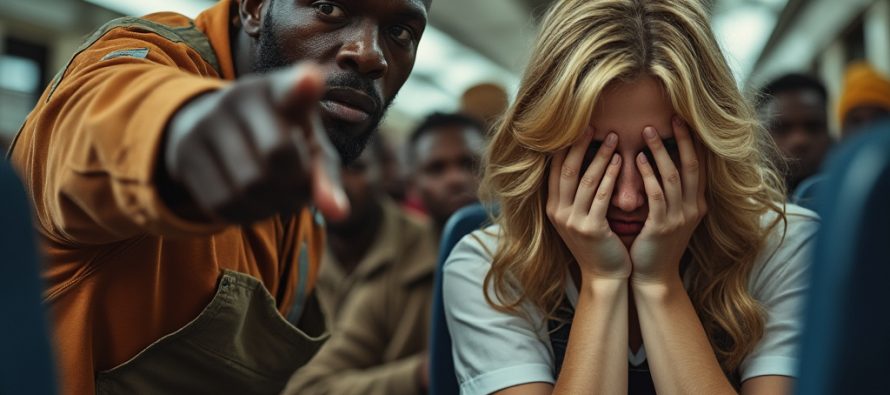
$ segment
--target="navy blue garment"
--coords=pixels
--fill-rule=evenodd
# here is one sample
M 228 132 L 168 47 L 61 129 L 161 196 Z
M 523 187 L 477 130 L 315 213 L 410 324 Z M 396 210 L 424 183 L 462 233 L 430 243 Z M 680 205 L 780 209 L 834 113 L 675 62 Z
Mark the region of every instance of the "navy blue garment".
M 812 283 L 807 303 L 801 353 L 800 374 L 795 393 L 810 395 L 835 394 L 890 394 L 890 381 L 886 376 L 890 368 L 890 317 L 887 313 L 890 300 L 887 288 L 890 277 L 890 123 L 885 122 L 846 141 L 833 152 L 824 171 L 825 179 L 816 196 L 816 209 L 822 220 L 817 236 L 811 272 Z
M 443 267 L 454 246 L 467 234 L 484 227 L 490 215 L 483 205 L 477 203 L 463 208 L 454 213 L 444 227 L 440 244 L 440 249 L 435 277 L 430 338 L 430 362 L 429 371 L 431 395 L 459 395 L 459 389 L 454 368 L 452 350 L 452 343 L 445 316 L 442 286 Z
M 42 284 L 39 279 L 39 259 L 27 196 L 15 173 L 5 160 L 0 159 L 0 270 L 4 283 L 0 290 L 0 358 L 0 394 L 56 394 L 55 370 L 46 327 L 46 312 L 41 301 Z

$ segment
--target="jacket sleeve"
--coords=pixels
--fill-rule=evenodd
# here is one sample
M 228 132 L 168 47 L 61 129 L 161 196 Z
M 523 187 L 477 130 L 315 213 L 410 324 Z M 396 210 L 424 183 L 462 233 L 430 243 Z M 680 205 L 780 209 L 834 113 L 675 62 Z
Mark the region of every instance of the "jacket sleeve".
M 199 95 L 222 87 L 227 83 L 219 78 L 202 77 L 217 75 L 197 52 L 183 43 L 172 42 L 157 34 L 137 29 L 115 28 L 75 55 L 42 96 L 38 105 L 26 121 L 12 156 L 33 196 L 40 230 L 52 241 L 69 245 L 94 245 L 123 240 L 147 233 L 163 235 L 186 235 L 214 231 L 219 225 L 195 224 L 176 217 L 161 201 L 154 180 L 165 129 L 170 118 L 184 103 Z
M 313 395 L 318 394 L 359 395 L 390 395 L 417 394 L 421 392 L 416 372 L 426 357 L 426 353 L 417 354 L 384 364 L 382 358 L 385 348 L 392 336 L 388 328 L 386 310 L 389 298 L 382 298 L 380 288 L 371 283 L 356 289 L 344 308 L 342 317 L 329 340 L 312 360 L 292 377 L 284 393 L 289 394 Z

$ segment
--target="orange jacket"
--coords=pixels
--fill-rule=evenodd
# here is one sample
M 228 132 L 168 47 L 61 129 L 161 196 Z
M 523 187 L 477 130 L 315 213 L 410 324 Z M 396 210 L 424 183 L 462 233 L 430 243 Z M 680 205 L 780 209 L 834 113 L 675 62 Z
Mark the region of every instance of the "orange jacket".
M 170 27 L 194 25 L 207 36 L 218 61 L 219 72 L 195 48 L 137 27 L 114 27 L 76 55 L 46 91 L 25 122 L 10 157 L 26 184 L 36 210 L 36 226 L 42 237 L 47 262 L 43 275 L 47 287 L 44 297 L 51 314 L 62 383 L 66 393 L 93 393 L 95 373 L 121 364 L 164 335 L 182 327 L 199 314 L 213 296 L 223 268 L 245 273 L 263 281 L 284 316 L 294 302 L 297 283 L 314 284 L 323 244 L 321 228 L 307 209 L 298 216 L 272 218 L 248 227 L 196 224 L 176 217 L 159 198 L 153 180 L 166 123 L 178 108 L 195 95 L 222 87 L 235 78 L 229 35 L 231 0 L 223 0 L 193 21 L 179 14 L 155 13 L 143 18 Z M 297 279 L 302 245 L 308 248 L 308 279 Z

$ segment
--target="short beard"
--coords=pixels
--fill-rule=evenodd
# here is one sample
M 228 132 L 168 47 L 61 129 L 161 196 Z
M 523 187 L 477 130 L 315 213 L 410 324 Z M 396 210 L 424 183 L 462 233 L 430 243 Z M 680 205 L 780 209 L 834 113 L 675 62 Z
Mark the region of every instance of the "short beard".
M 384 101 L 378 99 L 371 80 L 356 73 L 348 71 L 344 73 L 331 76 L 326 79 L 326 86 L 346 86 L 364 92 L 377 102 L 377 107 L 381 110 L 376 114 L 371 114 L 371 119 L 367 129 L 354 137 L 349 133 L 344 131 L 350 128 L 348 123 L 337 120 L 328 120 L 325 124 L 327 136 L 339 154 L 343 164 L 350 164 L 359 157 L 371 136 L 377 129 L 385 114 L 392 103 L 394 97 Z M 264 74 L 290 66 L 297 62 L 289 61 L 285 56 L 279 41 L 274 34 L 275 26 L 272 16 L 272 5 L 271 3 L 264 18 L 257 45 L 257 53 L 253 68 L 253 73 Z

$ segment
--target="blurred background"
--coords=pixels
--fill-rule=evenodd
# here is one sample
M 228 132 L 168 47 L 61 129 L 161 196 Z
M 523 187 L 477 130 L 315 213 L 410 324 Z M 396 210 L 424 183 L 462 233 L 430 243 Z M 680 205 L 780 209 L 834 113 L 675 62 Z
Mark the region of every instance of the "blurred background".
M 832 108 L 840 90 L 844 67 L 853 60 L 866 59 L 883 73 L 890 73 L 890 0 L 712 0 L 710 4 L 713 27 L 741 87 L 749 91 L 786 72 L 805 72 L 820 77 L 828 87 Z M 509 98 L 514 95 L 537 28 L 539 17 L 552 0 L 439 0 L 434 3 L 429 27 L 424 35 L 413 74 L 400 93 L 382 129 L 398 143 L 423 116 L 433 111 L 459 110 L 462 96 L 467 89 L 480 83 L 491 83 L 503 87 Z M 8 140 L 18 129 L 47 83 L 66 62 L 84 37 L 106 21 L 121 15 L 141 15 L 156 11 L 177 11 L 193 17 L 215 0 L 0 0 L 0 138 Z

